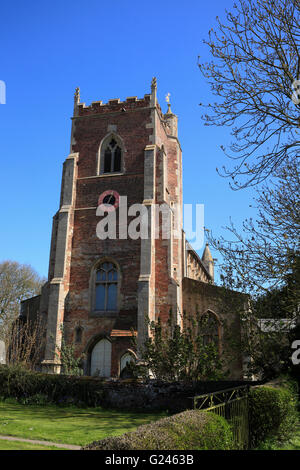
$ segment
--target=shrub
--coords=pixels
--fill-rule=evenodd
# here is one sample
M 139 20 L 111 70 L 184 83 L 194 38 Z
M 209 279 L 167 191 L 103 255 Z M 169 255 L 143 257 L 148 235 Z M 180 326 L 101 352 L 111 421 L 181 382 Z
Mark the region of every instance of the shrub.
M 132 365 L 132 371 L 134 376 L 149 377 L 149 369 L 153 375 L 157 380 L 174 381 L 182 380 L 192 382 L 202 380 L 218 380 L 222 379 L 224 375 L 223 368 L 223 363 L 219 355 L 218 347 L 215 341 L 215 337 L 219 325 L 214 315 L 207 314 L 201 314 L 197 313 L 196 316 L 184 313 L 182 317 L 183 328 L 175 324 L 172 311 L 170 311 L 169 319 L 166 325 L 162 325 L 160 318 L 156 322 L 148 320 L 149 326 L 153 334 L 145 342 L 140 352 L 142 361 L 145 365 Z M 204 342 L 204 335 L 210 340 Z
M 57 346 L 56 358 L 60 361 L 62 368 L 63 374 L 70 375 L 79 376 L 83 375 L 83 371 L 81 367 L 83 355 L 76 357 L 75 350 L 75 346 L 73 343 L 69 344 L 66 342 L 64 329 L 61 325 L 60 330 L 62 334 L 61 343 L 60 347 Z
M 27 370 L 19 366 L 9 367 L 2 365 L 0 367 L 0 396 L 4 399 L 13 398 L 24 404 L 44 404 L 41 402 L 48 402 L 65 405 L 70 404 L 74 405 L 101 406 L 103 395 L 103 382 L 100 378 L 84 377 L 79 377 L 63 375 L 54 375 L 35 372 Z
M 111 437 L 89 444 L 82 449 L 86 450 L 220 450 L 226 450 L 233 449 L 233 436 L 229 425 L 225 419 L 215 414 L 196 410 L 188 410 L 183 412 L 157 421 L 153 423 L 140 426 L 137 430 L 117 437 Z
M 169 382 L 152 380 L 142 381 L 138 379 L 104 380 L 98 377 L 83 376 L 55 375 L 25 370 L 20 367 L 8 367 L 0 364 L 0 397 L 6 398 L 11 397 L 23 402 L 28 398 L 40 394 L 46 396 L 49 403 L 65 405 L 70 404 L 78 406 L 99 406 L 110 408 L 143 412 L 153 412 L 170 410 L 171 414 L 178 413 L 193 406 L 191 398 L 193 396 L 246 384 L 245 382 L 235 381 L 218 382 L 214 381 L 188 382 Z
M 250 391 L 249 396 L 249 416 L 250 438 L 251 447 L 254 448 L 260 445 L 267 440 L 274 440 L 283 442 L 291 438 L 296 428 L 297 420 L 297 401 L 294 386 L 289 382 L 279 381 L 271 382 L 262 386 L 253 387 Z
M 21 399 L 19 399 L 19 402 L 26 405 L 47 405 L 49 402 L 48 396 L 40 393 L 27 397 L 25 397 Z

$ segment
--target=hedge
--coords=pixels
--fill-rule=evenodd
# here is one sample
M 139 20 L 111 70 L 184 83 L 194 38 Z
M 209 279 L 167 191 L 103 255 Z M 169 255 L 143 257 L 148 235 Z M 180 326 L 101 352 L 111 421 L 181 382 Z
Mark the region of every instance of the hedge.
M 83 450 L 230 450 L 234 448 L 233 435 L 229 425 L 225 419 L 215 414 L 197 410 L 188 410 L 178 414 L 138 427 L 135 431 L 115 437 L 109 437 L 99 441 L 96 441 L 84 447 Z
M 261 444 L 268 440 L 274 440 L 280 442 L 286 441 L 293 436 L 298 419 L 297 408 L 297 396 L 293 385 L 289 382 L 275 381 L 264 385 L 251 388 L 249 394 L 249 415 L 250 443 L 252 448 L 256 448 Z
M 168 410 L 172 415 L 193 407 L 193 402 L 191 397 L 202 394 L 246 384 L 248 382 L 234 381 L 214 381 L 190 383 L 182 382 L 166 382 L 154 380 L 143 381 L 131 379 L 120 379 L 104 380 L 97 377 L 80 376 L 54 375 L 30 371 L 20 367 L 10 367 L 0 364 L 0 398 L 13 398 L 25 404 L 42 404 L 48 402 L 59 404 L 72 404 L 80 406 L 97 406 L 138 412 L 155 412 Z
M 0 396 L 2 399 L 13 398 L 25 404 L 37 403 L 45 401 L 57 404 L 70 404 L 92 406 L 100 406 L 103 400 L 103 381 L 98 378 L 47 374 L 30 371 L 18 366 L 11 367 L 0 365 Z

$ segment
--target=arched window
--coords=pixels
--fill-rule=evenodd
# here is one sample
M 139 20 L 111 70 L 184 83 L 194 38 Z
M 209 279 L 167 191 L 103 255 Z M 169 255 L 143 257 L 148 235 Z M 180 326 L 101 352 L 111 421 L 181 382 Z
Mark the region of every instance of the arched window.
M 114 173 L 118 173 L 122 171 L 122 156 L 123 152 L 121 143 L 117 137 L 118 136 L 110 135 L 103 143 L 101 146 L 100 167 L 100 174 Z
M 97 311 L 116 311 L 118 307 L 118 288 L 119 274 L 116 265 L 111 262 L 104 262 L 96 268 L 95 284 L 95 305 L 94 309 Z
M 209 311 L 201 316 L 200 323 L 200 333 L 203 339 L 203 344 L 206 345 L 214 343 L 219 351 L 220 345 L 220 323 L 216 315 L 212 312 Z
M 110 340 L 105 339 L 101 339 L 103 340 L 98 341 L 92 350 L 91 354 L 91 358 L 90 375 L 94 376 L 107 377 L 111 377 L 111 352 L 112 348 Z

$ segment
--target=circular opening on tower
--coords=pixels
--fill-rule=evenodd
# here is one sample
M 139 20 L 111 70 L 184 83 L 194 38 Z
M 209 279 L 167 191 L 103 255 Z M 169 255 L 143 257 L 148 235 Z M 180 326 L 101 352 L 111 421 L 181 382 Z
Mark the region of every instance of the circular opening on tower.
M 104 204 L 113 205 L 115 204 L 116 200 L 115 196 L 112 194 L 108 194 L 110 195 L 106 195 L 103 199 L 102 203 Z

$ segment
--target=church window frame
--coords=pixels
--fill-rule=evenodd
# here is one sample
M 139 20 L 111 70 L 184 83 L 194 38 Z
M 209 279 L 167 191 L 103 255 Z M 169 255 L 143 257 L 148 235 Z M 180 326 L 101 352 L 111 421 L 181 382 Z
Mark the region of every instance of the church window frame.
M 202 338 L 203 344 L 205 346 L 214 342 L 220 356 L 222 352 L 222 329 L 221 322 L 217 314 L 211 310 L 208 310 L 200 316 L 200 334 Z
M 101 176 L 108 176 L 119 175 L 124 173 L 124 160 L 125 148 L 121 137 L 114 133 L 111 133 L 105 137 L 101 143 L 99 149 L 97 174 Z
M 103 258 L 93 268 L 90 282 L 91 286 L 91 316 L 116 316 L 120 309 L 120 296 L 121 274 L 120 268 L 117 262 L 110 258 Z

